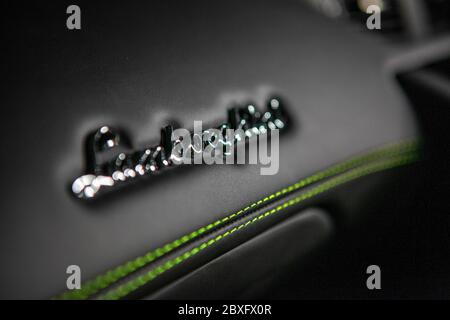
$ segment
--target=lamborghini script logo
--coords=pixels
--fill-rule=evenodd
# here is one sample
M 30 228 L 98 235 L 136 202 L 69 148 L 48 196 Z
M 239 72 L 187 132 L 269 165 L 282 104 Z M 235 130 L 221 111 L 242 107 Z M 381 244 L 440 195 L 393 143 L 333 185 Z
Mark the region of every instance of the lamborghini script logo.
M 119 130 L 107 126 L 103 126 L 91 134 L 87 139 L 86 174 L 79 177 L 72 183 L 72 191 L 77 197 L 85 199 L 94 198 L 105 191 L 114 189 L 117 185 L 124 185 L 133 181 L 147 178 L 162 171 L 179 165 L 200 164 L 261 164 L 260 174 L 265 175 L 272 175 L 278 173 L 279 163 L 279 131 L 286 129 L 287 119 L 283 104 L 279 98 L 273 97 L 268 99 L 266 109 L 262 112 L 257 109 L 253 103 L 228 109 L 228 121 L 217 127 L 204 130 L 201 121 L 194 121 L 193 131 L 182 128 L 175 128 L 171 125 L 165 126 L 161 131 L 161 137 L 159 145 L 137 149 L 132 147 L 127 137 Z M 270 143 L 270 157 L 268 153 L 268 143 Z

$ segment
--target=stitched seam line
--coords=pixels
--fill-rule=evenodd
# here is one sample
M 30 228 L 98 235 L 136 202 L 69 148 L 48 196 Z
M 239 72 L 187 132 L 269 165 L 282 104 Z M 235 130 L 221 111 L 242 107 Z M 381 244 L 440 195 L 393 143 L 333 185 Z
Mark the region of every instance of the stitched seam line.
M 92 295 L 114 283 L 140 268 L 152 262 L 177 248 L 191 240 L 220 225 L 247 212 L 252 209 L 269 201 L 334 175 L 339 174 L 354 167 L 371 161 L 375 161 L 382 158 L 396 155 L 417 149 L 418 143 L 416 140 L 412 140 L 389 145 L 374 150 L 368 153 L 354 158 L 331 167 L 301 180 L 296 183 L 274 193 L 232 214 L 200 228 L 169 243 L 123 264 L 83 284 L 81 290 L 67 291 L 55 299 L 87 299 Z
M 403 155 L 398 157 L 369 164 L 359 168 L 354 169 L 337 177 L 333 178 L 282 204 L 271 210 L 267 211 L 256 217 L 224 233 L 220 234 L 196 247 L 172 259 L 142 275 L 137 277 L 99 297 L 99 299 L 115 300 L 123 297 L 127 295 L 156 278 L 156 277 L 169 270 L 175 266 L 185 261 L 199 252 L 211 246 L 215 243 L 235 232 L 267 217 L 281 211 L 286 208 L 306 200 L 342 184 L 366 175 L 385 170 L 410 163 L 416 160 L 418 156 L 415 154 L 410 155 Z

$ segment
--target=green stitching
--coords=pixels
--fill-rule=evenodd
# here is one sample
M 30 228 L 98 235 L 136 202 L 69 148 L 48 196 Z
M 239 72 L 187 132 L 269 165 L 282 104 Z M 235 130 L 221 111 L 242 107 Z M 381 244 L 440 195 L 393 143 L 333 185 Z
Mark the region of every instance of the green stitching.
M 303 179 L 298 182 L 264 198 L 230 215 L 198 229 L 161 247 L 149 252 L 144 255 L 106 272 L 105 274 L 97 276 L 96 278 L 85 283 L 80 290 L 68 291 L 55 298 L 58 299 L 85 299 L 105 288 L 111 284 L 140 268 L 175 249 L 185 243 L 199 236 L 209 230 L 223 223 L 244 213 L 253 208 L 266 202 L 328 177 L 338 174 L 355 167 L 363 163 L 376 160 L 385 157 L 393 156 L 413 150 L 417 148 L 418 142 L 413 140 L 385 146 L 331 167 L 323 171 Z
M 267 212 L 263 213 L 255 218 L 232 229 L 186 252 L 182 255 L 170 260 L 146 273 L 131 280 L 115 289 L 113 289 L 100 297 L 100 299 L 114 300 L 119 299 L 129 294 L 143 285 L 149 282 L 161 274 L 169 270 L 180 263 L 188 259 L 202 250 L 210 246 L 233 233 L 268 216 L 278 212 L 288 207 L 308 199 L 335 187 L 363 176 L 413 162 L 418 158 L 416 153 L 411 155 L 401 155 L 397 157 L 369 164 L 359 168 L 354 169 L 337 177 L 331 179 L 317 186 L 295 198 L 288 201 Z

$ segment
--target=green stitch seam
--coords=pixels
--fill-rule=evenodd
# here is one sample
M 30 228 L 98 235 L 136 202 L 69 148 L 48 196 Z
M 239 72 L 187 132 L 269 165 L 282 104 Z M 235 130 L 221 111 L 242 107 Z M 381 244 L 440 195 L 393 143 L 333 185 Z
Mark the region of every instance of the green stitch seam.
M 267 211 L 256 217 L 232 229 L 209 240 L 177 257 L 172 259 L 142 275 L 137 277 L 99 297 L 101 299 L 114 300 L 119 299 L 129 294 L 145 284 L 151 281 L 163 273 L 193 256 L 199 252 L 237 231 L 266 217 L 281 211 L 286 208 L 313 197 L 337 186 L 366 175 L 385 170 L 410 163 L 418 159 L 418 154 L 411 154 L 409 155 L 402 155 L 389 159 L 371 163 L 355 169 L 331 179 L 284 203 L 271 210 Z
M 209 230 L 219 225 L 244 213 L 257 206 L 288 193 L 334 175 L 339 174 L 356 166 L 385 157 L 393 156 L 416 149 L 418 145 L 417 140 L 411 140 L 385 146 L 331 167 L 301 180 L 294 184 L 276 192 L 232 214 L 200 228 L 169 243 L 121 265 L 83 284 L 81 290 L 67 291 L 55 299 L 86 299 L 97 292 L 142 267 L 150 263 L 177 248 L 183 244 L 199 236 Z

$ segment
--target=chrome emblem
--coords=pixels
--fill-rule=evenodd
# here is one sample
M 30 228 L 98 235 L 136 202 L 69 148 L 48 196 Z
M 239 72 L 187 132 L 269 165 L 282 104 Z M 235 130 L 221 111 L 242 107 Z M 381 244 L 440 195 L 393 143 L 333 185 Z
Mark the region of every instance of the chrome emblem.
M 133 148 L 127 136 L 120 130 L 104 125 L 88 136 L 86 144 L 86 173 L 72 181 L 72 191 L 75 196 L 82 199 L 92 199 L 106 191 L 115 189 L 118 185 L 125 185 L 133 181 L 147 178 L 164 170 L 178 165 L 176 152 L 177 146 L 181 141 L 174 139 L 172 134 L 174 130 L 172 125 L 165 126 L 161 131 L 160 143 L 155 146 L 151 146 L 137 150 Z M 244 106 L 236 106 L 228 110 L 228 121 L 216 128 L 224 133 L 227 129 L 233 129 L 242 133 L 232 136 L 232 141 L 225 139 L 213 139 L 215 135 L 210 135 L 208 141 L 196 140 L 193 131 L 188 131 L 193 140 L 189 146 L 194 153 L 207 144 L 219 150 L 231 142 L 246 143 L 251 137 L 269 133 L 274 130 L 284 130 L 288 123 L 284 105 L 278 97 L 272 97 L 267 100 L 266 110 L 262 112 L 258 111 L 254 104 L 248 104 Z M 202 134 L 206 134 L 208 130 L 204 130 Z

